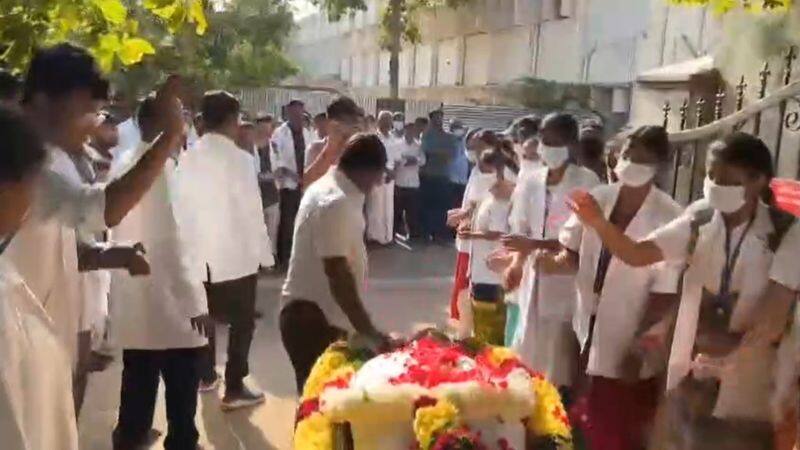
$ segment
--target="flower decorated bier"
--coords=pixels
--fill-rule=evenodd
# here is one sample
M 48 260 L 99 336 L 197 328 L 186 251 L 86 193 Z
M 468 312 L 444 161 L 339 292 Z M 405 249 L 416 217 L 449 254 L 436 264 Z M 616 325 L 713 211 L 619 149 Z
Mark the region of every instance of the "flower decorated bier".
M 519 450 L 566 448 L 571 446 L 570 427 L 557 390 L 541 376 L 527 369 L 515 354 L 506 348 L 484 345 L 474 342 L 455 342 L 434 333 L 427 333 L 392 351 L 377 355 L 357 350 L 343 343 L 333 344 L 317 361 L 306 384 L 298 411 L 294 450 L 454 450 L 458 449 Z

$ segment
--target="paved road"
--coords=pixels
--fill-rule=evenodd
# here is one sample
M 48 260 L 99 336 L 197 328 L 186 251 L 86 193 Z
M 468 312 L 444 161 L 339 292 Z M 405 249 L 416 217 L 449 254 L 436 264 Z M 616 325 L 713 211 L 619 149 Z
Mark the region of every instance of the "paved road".
M 293 374 L 287 357 L 280 342 L 276 321 L 278 296 L 281 279 L 266 277 L 259 281 L 259 309 L 265 314 L 258 325 L 250 357 L 252 381 L 267 393 L 267 402 L 259 408 L 225 414 L 220 411 L 219 395 L 207 394 L 201 396 L 197 420 L 202 442 L 210 450 L 290 450 L 295 401 Z M 455 251 L 448 248 L 432 246 L 410 252 L 398 247 L 375 249 L 370 252 L 370 275 L 367 305 L 379 326 L 385 330 L 406 333 L 431 325 L 444 326 Z M 121 367 L 117 363 L 106 372 L 91 377 L 80 425 L 81 450 L 107 450 L 111 448 L 110 435 L 116 421 Z M 163 396 L 161 392 L 156 414 L 155 428 L 166 431 Z M 225 330 L 220 330 L 221 337 L 217 350 L 223 350 L 226 343 Z M 224 352 L 220 351 L 219 361 L 224 363 Z M 153 448 L 162 449 L 160 443 Z

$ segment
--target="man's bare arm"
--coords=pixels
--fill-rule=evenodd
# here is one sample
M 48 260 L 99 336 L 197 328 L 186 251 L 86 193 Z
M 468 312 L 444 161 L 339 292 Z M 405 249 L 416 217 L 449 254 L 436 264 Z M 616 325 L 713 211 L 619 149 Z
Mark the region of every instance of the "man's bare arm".
M 311 185 L 316 181 L 323 177 L 333 165 L 337 162 L 339 155 L 329 150 L 330 147 L 325 147 L 320 151 L 318 155 L 313 161 L 305 170 L 303 176 L 303 185 L 304 189 Z
M 332 257 L 323 259 L 324 268 L 334 299 L 344 312 L 355 329 L 360 333 L 368 335 L 374 335 L 379 334 L 366 310 L 360 297 L 354 276 L 345 257 Z

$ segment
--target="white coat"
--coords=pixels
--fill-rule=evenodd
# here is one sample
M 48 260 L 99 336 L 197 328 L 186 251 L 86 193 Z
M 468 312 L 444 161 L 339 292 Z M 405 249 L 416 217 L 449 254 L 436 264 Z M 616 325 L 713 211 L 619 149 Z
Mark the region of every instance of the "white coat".
M 50 146 L 48 150 L 49 160 L 41 176 L 38 194 L 29 216 L 6 249 L 4 256 L 25 281 L 37 300 L 41 302 L 52 321 L 56 331 L 73 359 L 77 356 L 77 335 L 80 330 L 80 320 L 83 307 L 83 300 L 80 294 L 76 244 L 76 228 L 90 232 L 99 232 L 106 229 L 105 216 L 105 194 L 103 186 L 87 186 L 82 180 L 69 156 L 60 149 Z
M 699 317 L 703 288 L 712 293 L 718 292 L 725 255 L 725 228 L 722 214 L 714 211 L 712 220 L 699 227 L 699 235 L 693 256 L 687 261 L 687 252 L 691 231 L 691 221 L 697 211 L 709 208 L 706 200 L 700 200 L 689 207 L 682 216 L 651 234 L 647 239 L 653 241 L 661 250 L 667 262 L 690 263 L 684 275 L 682 295 L 668 367 L 667 389 L 672 391 L 690 373 Z M 721 375 L 719 396 L 713 413 L 716 418 L 738 418 L 760 420 L 771 420 L 769 405 L 772 389 L 775 351 L 769 347 L 745 354 L 736 350 L 727 358 L 728 365 Z M 739 257 L 736 262 L 731 281 L 731 292 L 739 292 L 739 298 L 731 316 L 730 331 L 745 332 L 750 329 L 769 279 L 769 272 L 774 253 L 767 247 L 768 237 L 774 230 L 767 205 L 759 204 L 754 221 L 742 244 Z M 731 242 L 738 242 L 745 225 L 734 230 Z
M 191 215 L 179 217 L 182 232 L 188 233 L 196 254 L 195 266 L 199 279 L 216 283 L 243 278 L 257 273 L 259 266 L 268 267 L 273 265 L 272 247 L 264 218 L 260 191 L 253 156 L 239 147 L 229 138 L 217 133 L 210 132 L 203 135 L 192 150 L 183 154 L 177 169 L 180 173 L 178 189 L 181 206 L 191 211 Z
M 162 173 L 139 203 L 114 230 L 115 238 L 120 241 L 140 242 L 144 245 L 152 273 L 147 276 L 133 277 L 123 270 L 113 270 L 111 292 L 112 321 L 114 325 L 111 329 L 115 342 L 125 349 L 156 350 L 199 347 L 207 344 L 206 339 L 192 329 L 190 319 L 207 313 L 207 298 L 202 282 L 191 269 L 191 245 L 178 227 L 180 215 L 193 213 L 180 207 L 175 191 L 178 173 L 175 169 L 175 161 L 169 158 Z M 144 144 L 137 153 L 140 157 L 148 146 Z
M 72 392 L 71 359 L 46 312 L 22 279 L 5 259 L 0 259 L 0 362 L 0 447 L 11 450 L 78 450 L 78 436 Z
M 302 173 L 297 174 L 297 162 L 295 152 L 293 135 L 288 123 L 288 121 L 276 129 L 273 134 L 271 140 L 272 144 L 271 161 L 271 166 L 274 172 L 280 168 L 284 168 L 297 175 L 299 179 L 302 179 Z M 289 179 L 278 179 L 277 184 L 279 189 L 298 189 L 299 185 L 296 181 Z M 316 139 L 315 133 L 303 127 L 304 143 L 307 151 L 309 147 Z M 311 161 L 306 160 L 306 165 L 310 164 Z
M 545 372 L 559 385 L 570 385 L 571 357 L 559 353 L 566 351 L 570 338 L 566 334 L 574 313 L 576 301 L 575 277 L 571 275 L 539 275 L 528 263 L 517 294 L 520 311 L 518 324 L 512 335 L 511 347 L 518 351 L 524 360 L 538 370 Z M 510 217 L 510 228 L 534 239 L 557 240 L 563 224 L 572 216 L 566 202 L 569 194 L 577 190 L 590 190 L 601 182 L 595 173 L 585 168 L 569 164 L 560 183 L 554 186 L 547 186 L 547 170 L 540 170 L 527 176 L 521 181 L 524 185 L 519 193 L 519 198 L 524 199 L 516 203 Z
M 638 268 L 630 266 L 612 257 L 607 272 L 602 292 L 598 295 L 593 292 L 598 264 L 603 244 L 594 229 L 586 229 L 574 214 L 562 230 L 559 239 L 563 246 L 579 254 L 579 270 L 576 277 L 577 291 L 577 306 L 573 321 L 573 325 L 582 349 L 588 341 L 592 316 L 597 316 L 589 356 L 587 374 L 616 379 L 623 377 L 620 368 L 631 346 L 645 312 L 650 293 L 676 293 L 682 266 L 662 264 Z M 633 240 L 643 239 L 655 230 L 672 221 L 681 214 L 682 208 L 667 194 L 653 187 L 625 230 L 625 234 Z M 622 184 L 616 184 L 599 186 L 591 191 L 607 218 L 611 216 L 619 195 Z M 654 375 L 657 368 L 643 367 L 642 378 L 648 378 Z

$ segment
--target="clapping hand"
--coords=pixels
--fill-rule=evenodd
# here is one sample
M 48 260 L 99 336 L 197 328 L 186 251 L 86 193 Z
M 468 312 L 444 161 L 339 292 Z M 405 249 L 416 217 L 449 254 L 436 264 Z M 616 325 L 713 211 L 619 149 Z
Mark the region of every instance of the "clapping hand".
M 604 219 L 603 211 L 593 196 L 586 191 L 579 190 L 571 193 L 567 201 L 567 205 L 583 224 L 592 228 L 596 228 Z

